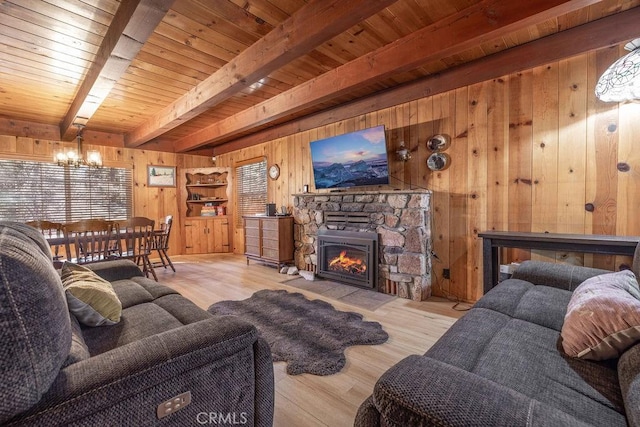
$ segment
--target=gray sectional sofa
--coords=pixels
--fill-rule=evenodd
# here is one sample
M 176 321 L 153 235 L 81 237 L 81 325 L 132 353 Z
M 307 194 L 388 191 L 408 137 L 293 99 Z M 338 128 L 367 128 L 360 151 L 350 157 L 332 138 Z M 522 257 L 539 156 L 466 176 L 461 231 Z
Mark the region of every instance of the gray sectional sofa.
M 601 270 L 531 261 L 527 261 L 519 267 L 513 277 L 502 282 L 487 293 L 424 354 L 409 356 L 385 372 L 375 386 L 373 394 L 360 406 L 354 426 L 627 426 L 640 426 L 640 344 L 635 344 L 616 359 L 593 361 L 570 357 L 563 351 L 561 335 L 565 314 L 574 289 L 586 279 L 609 272 Z M 639 271 L 640 256 L 638 248 L 634 262 L 636 277 Z
M 182 426 L 241 421 L 243 425 L 271 426 L 273 418 L 273 367 L 268 344 L 258 337 L 255 327 L 234 317 L 214 317 L 171 289 L 144 277 L 136 265 L 128 261 L 112 261 L 90 265 L 93 271 L 110 282 L 121 303 L 122 309 L 119 323 L 94 327 L 81 325 L 69 311 L 60 276 L 53 267 L 49 248 L 43 237 L 34 229 L 18 223 L 0 222 L 0 424 L 12 426 L 82 426 L 151 425 Z

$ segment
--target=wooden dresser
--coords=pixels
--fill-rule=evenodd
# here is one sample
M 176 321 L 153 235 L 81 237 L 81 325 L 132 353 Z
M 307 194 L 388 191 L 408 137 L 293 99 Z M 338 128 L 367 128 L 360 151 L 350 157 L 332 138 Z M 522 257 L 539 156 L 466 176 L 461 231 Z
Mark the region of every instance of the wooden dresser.
M 245 255 L 247 258 L 247 265 L 250 259 L 257 260 L 268 264 L 272 264 L 279 267 L 293 262 L 294 245 L 293 236 L 293 216 L 244 216 Z

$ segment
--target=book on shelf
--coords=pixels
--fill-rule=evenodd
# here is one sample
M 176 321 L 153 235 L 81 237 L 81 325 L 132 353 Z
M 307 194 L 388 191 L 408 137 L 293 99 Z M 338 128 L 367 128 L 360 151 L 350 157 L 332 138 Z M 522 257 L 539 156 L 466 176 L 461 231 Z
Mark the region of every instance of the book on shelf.
M 225 215 L 226 213 L 226 207 L 218 205 L 212 204 L 206 204 L 202 206 L 200 214 L 202 216 L 214 216 Z

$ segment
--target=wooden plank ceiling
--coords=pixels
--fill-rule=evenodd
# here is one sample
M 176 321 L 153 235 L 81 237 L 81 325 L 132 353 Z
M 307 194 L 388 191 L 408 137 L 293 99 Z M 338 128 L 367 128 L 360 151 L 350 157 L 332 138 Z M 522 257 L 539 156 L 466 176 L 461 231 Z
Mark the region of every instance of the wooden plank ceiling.
M 610 16 L 619 16 L 621 21 L 612 21 L 611 37 L 597 41 L 597 48 L 614 45 L 638 36 L 616 35 L 626 15 L 639 13 L 640 0 L 534 0 L 527 2 L 483 0 L 172 0 L 7 0 L 0 2 L 0 133 L 36 137 L 40 133 L 68 140 L 76 134 L 72 123 L 85 123 L 87 132 L 117 135 L 125 146 L 180 152 L 208 153 L 230 151 L 238 138 L 257 144 L 270 135 L 267 130 L 293 123 L 347 103 L 374 97 L 384 91 L 420 81 L 436 74 L 443 75 L 464 64 L 483 66 L 482 58 Z M 581 40 L 566 44 L 566 56 L 580 53 Z

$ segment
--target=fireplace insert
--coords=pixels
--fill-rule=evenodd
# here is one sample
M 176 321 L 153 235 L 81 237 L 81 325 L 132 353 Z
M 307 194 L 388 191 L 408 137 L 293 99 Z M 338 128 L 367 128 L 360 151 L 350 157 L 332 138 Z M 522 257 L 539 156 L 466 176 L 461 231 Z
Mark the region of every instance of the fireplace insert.
M 317 276 L 327 279 L 331 279 L 364 288 L 375 289 L 377 281 L 378 259 L 378 234 L 374 232 L 356 232 L 337 230 L 319 230 L 318 235 L 318 255 Z

